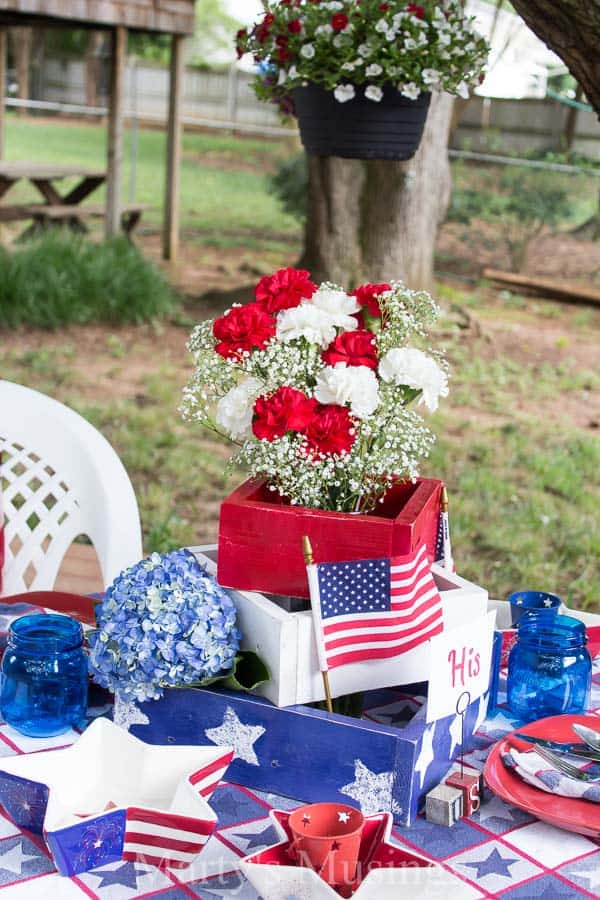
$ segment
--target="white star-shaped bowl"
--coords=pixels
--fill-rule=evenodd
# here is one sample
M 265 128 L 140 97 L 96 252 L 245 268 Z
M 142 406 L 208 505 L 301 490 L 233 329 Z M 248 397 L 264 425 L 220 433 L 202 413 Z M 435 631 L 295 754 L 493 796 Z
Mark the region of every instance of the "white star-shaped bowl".
M 288 853 L 292 835 L 288 826 L 289 812 L 272 810 L 270 814 L 275 828 L 280 838 L 279 842 L 240 861 L 241 870 L 264 900 L 281 900 L 290 896 L 297 900 L 340 900 L 340 896 L 352 897 L 352 900 L 399 900 L 399 889 L 418 891 L 419 900 L 444 897 L 465 898 L 473 896 L 472 890 L 459 879 L 429 860 L 390 842 L 393 819 L 391 813 L 380 813 L 366 817 L 360 848 L 357 882 L 348 887 L 347 893 L 339 893 L 329 885 L 312 869 L 294 865 Z
M 18 826 L 43 834 L 60 874 L 73 875 L 120 859 L 135 860 L 177 868 L 188 866 L 200 851 L 216 826 L 217 817 L 206 801 L 225 773 L 233 754 L 230 748 L 189 746 L 152 746 L 127 733 L 106 718 L 97 718 L 74 744 L 66 748 L 0 759 L 0 802 Z

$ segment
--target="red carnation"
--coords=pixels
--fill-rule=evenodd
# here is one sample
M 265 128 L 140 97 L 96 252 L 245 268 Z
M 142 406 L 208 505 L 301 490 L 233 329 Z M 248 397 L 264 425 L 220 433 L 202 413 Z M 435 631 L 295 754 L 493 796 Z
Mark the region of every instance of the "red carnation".
M 264 349 L 269 339 L 275 335 L 275 323 L 273 317 L 257 303 L 253 303 L 240 307 L 235 307 L 223 316 L 215 320 L 213 324 L 213 334 L 217 341 L 215 348 L 216 352 L 227 358 L 239 358 L 244 351 L 251 351 L 255 349 Z
M 423 6 L 413 3 L 409 3 L 406 8 L 406 11 L 415 15 L 417 18 L 422 19 L 425 17 L 425 14 Z
M 353 297 L 354 295 L 362 307 L 366 307 L 371 315 L 375 317 L 381 317 L 381 312 L 377 297 L 384 292 L 391 289 L 389 283 L 382 283 L 380 284 L 367 284 L 360 286 L 353 291 Z
M 253 433 L 257 438 L 271 441 L 282 436 L 289 431 L 303 432 L 314 417 L 318 406 L 316 400 L 309 398 L 302 392 L 288 386 L 281 386 L 270 397 L 262 396 L 257 399 L 254 406 L 254 417 L 252 427 Z
M 341 361 L 348 366 L 365 366 L 376 371 L 378 364 L 378 357 L 373 333 L 367 330 L 358 330 L 340 333 L 322 354 L 323 361 L 328 365 L 332 366 Z
M 276 271 L 273 275 L 263 277 L 257 285 L 254 292 L 256 299 L 268 313 L 274 314 L 281 310 L 298 306 L 303 298 L 310 298 L 318 287 L 310 279 L 310 273 L 305 270 L 299 270 L 292 268 L 284 268 Z
M 319 406 L 313 418 L 306 428 L 307 450 L 311 455 L 323 455 L 343 454 L 349 452 L 355 440 L 354 424 L 347 409 L 338 405 L 331 404 Z
M 345 29 L 349 21 L 348 16 L 344 13 L 339 12 L 334 14 L 331 19 L 331 24 L 334 31 L 341 31 Z
M 296 34 L 300 33 L 302 30 L 302 22 L 298 19 L 294 19 L 288 23 L 288 29 L 291 33 Z

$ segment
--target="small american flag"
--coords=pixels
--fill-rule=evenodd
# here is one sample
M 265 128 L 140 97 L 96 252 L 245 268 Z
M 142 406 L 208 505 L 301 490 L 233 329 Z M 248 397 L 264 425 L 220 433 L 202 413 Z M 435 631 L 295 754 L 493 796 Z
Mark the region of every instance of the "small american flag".
M 392 658 L 400 655 L 443 631 L 443 617 L 441 599 L 431 573 L 425 543 L 408 556 L 315 565 L 317 578 L 309 579 L 318 596 L 311 596 L 314 611 L 320 662 L 323 670 L 368 660 Z
M 206 803 L 206 818 L 195 812 L 189 815 L 175 814 L 167 810 L 127 807 L 122 859 L 132 861 L 138 861 L 163 867 L 178 868 L 187 867 L 202 849 L 216 827 L 217 817 Z M 229 751 L 217 759 L 191 774 L 181 788 L 190 798 L 185 804 L 191 812 L 198 808 L 198 797 L 205 801 L 220 781 L 233 757 L 233 752 Z

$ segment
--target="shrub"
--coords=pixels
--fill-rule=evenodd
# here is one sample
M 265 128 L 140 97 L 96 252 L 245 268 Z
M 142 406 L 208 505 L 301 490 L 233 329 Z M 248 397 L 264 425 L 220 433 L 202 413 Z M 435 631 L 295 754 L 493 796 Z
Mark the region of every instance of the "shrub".
M 306 153 L 299 153 L 282 163 L 275 173 L 269 177 L 269 191 L 278 198 L 286 212 L 303 222 L 306 216 L 308 188 L 308 175 Z
M 554 230 L 567 219 L 570 213 L 569 193 L 564 185 L 558 183 L 554 173 L 531 170 L 519 167 L 506 167 L 499 178 L 494 168 L 481 173 L 476 187 L 462 187 L 453 189 L 447 220 L 469 225 L 474 220 L 486 221 L 495 226 L 509 253 L 514 270 L 520 271 L 524 266 L 529 245 L 546 227 Z
M 97 244 L 63 229 L 54 229 L 29 242 L 12 249 L 0 248 L 0 327 L 30 326 L 53 329 L 69 324 L 84 324 L 92 321 L 110 323 L 137 323 L 167 316 L 178 307 L 178 300 L 162 274 L 122 236 Z

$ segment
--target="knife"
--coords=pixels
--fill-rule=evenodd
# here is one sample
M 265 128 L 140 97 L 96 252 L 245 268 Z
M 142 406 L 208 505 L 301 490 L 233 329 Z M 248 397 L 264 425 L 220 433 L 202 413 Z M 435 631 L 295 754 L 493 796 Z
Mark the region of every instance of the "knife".
M 556 752 L 572 755 L 600 762 L 600 752 L 593 751 L 589 746 L 584 743 L 561 742 L 549 740 L 519 732 L 514 732 L 513 736 L 521 741 L 546 747 Z

